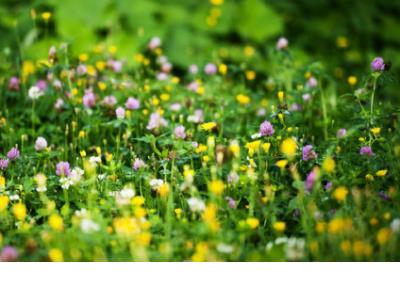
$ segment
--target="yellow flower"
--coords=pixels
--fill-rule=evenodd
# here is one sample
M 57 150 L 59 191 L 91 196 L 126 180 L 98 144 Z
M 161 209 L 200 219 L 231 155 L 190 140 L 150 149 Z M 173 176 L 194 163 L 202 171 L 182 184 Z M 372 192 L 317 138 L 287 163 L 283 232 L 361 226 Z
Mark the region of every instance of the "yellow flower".
M 333 196 L 337 201 L 342 202 L 345 200 L 348 193 L 348 189 L 346 187 L 342 186 L 340 186 L 333 192 Z
M 180 219 L 182 214 L 182 209 L 180 208 L 176 208 L 174 211 L 176 215 L 177 219 Z
M 210 182 L 209 181 L 208 188 L 209 190 L 216 195 L 221 195 L 224 190 L 225 186 L 223 182 L 224 181 L 219 180 L 215 180 Z
M 6 209 L 8 205 L 9 201 L 9 200 L 8 196 L 4 195 L 0 195 L 0 212 Z
M 0 177 L 0 189 L 4 188 L 6 183 L 6 181 L 5 177 L 1 176 Z
M 251 70 L 247 71 L 246 72 L 246 79 L 250 81 L 254 80 L 256 77 L 256 72 Z
M 217 124 L 216 122 L 206 122 L 208 123 L 204 123 L 200 125 L 200 127 L 201 129 L 206 131 L 210 131 L 215 128 L 216 128 Z
M 387 174 L 388 170 L 387 169 L 383 169 L 381 170 L 380 170 L 376 172 L 376 176 L 381 177 L 383 177 Z
M 168 101 L 170 99 L 170 95 L 167 93 L 163 93 L 160 95 L 160 99 L 163 101 Z
M 295 140 L 292 138 L 287 138 L 281 143 L 280 147 L 280 151 L 289 158 L 293 158 L 296 153 L 297 148 L 297 144 Z
M 278 232 L 282 232 L 285 231 L 286 227 L 286 223 L 281 221 L 278 221 L 274 223 L 273 226 L 274 230 Z
M 65 259 L 63 259 L 63 254 L 61 250 L 56 248 L 54 248 L 49 250 L 48 255 L 49 259 L 53 262 L 61 262 Z
M 249 155 L 251 158 L 256 151 L 257 153 L 261 144 L 261 140 L 254 140 L 256 141 L 248 142 L 245 146 L 248 150 Z
M 388 228 L 383 228 L 379 230 L 376 237 L 377 241 L 380 245 L 383 245 L 388 242 L 391 236 L 392 231 Z
M 240 147 L 237 141 L 233 141 L 230 143 L 229 150 L 235 157 L 239 157 L 240 155 Z
M 337 37 L 336 41 L 336 45 L 340 48 L 347 48 L 349 43 L 348 44 L 348 40 L 347 38 L 343 36 L 338 36 L 340 37 Z
M 98 86 L 101 91 L 102 91 L 106 90 L 107 86 L 108 85 L 104 82 L 100 81 L 99 83 L 98 81 Z
M 219 72 L 223 75 L 225 75 L 227 72 L 228 68 L 226 64 L 220 64 L 218 70 L 219 68 Z
M 219 6 L 223 4 L 224 2 L 224 0 L 210 0 L 210 2 L 212 5 Z
M 204 221 L 212 231 L 217 231 L 219 228 L 219 224 L 216 217 L 217 215 L 217 207 L 215 204 L 211 203 L 212 204 L 207 205 L 202 215 L 202 218 Z
M 201 153 L 207 151 L 207 146 L 203 144 L 199 144 L 197 148 L 195 150 L 196 153 Z
M 88 59 L 88 55 L 85 53 L 79 55 L 79 60 L 82 62 L 86 62 Z
M 284 96 L 284 92 L 283 91 L 279 91 L 278 94 L 278 100 L 281 102 L 283 102 Z
M 136 240 L 135 238 L 137 244 L 143 246 L 148 246 L 150 244 L 152 235 L 151 234 L 150 232 L 141 232 L 136 236 Z
M 240 94 L 236 96 L 236 100 L 242 105 L 246 105 L 250 103 L 250 97 L 243 94 Z
M 371 133 L 373 133 L 375 135 L 379 135 L 381 130 L 381 128 L 375 127 L 371 129 L 370 128 Z
M 168 183 L 163 183 L 162 185 L 157 188 L 157 191 L 159 195 L 163 198 L 167 197 L 169 193 L 170 189 L 170 187 Z
M 247 57 L 251 57 L 255 54 L 255 50 L 254 47 L 248 45 L 244 47 L 244 51 L 243 51 L 245 56 Z
M 259 220 L 257 218 L 251 217 L 249 218 L 247 218 L 246 223 L 251 229 L 256 229 L 259 225 Z
M 51 228 L 56 231 L 62 231 L 64 226 L 63 223 L 63 219 L 57 214 L 54 214 L 50 215 L 48 222 Z
M 265 143 L 264 144 L 263 142 L 262 147 L 265 153 L 268 153 L 270 149 L 271 144 L 267 142 Z
M 356 85 L 358 80 L 357 81 L 357 77 L 353 76 L 349 76 L 348 79 L 348 80 L 349 85 L 353 86 Z
M 335 169 L 335 165 L 336 165 L 335 161 L 332 157 L 328 156 L 323 162 L 323 164 L 322 166 L 324 171 L 328 173 L 332 173 Z
M 374 180 L 374 176 L 371 174 L 367 174 L 365 177 L 366 180 L 369 181 L 373 181 Z
M 285 160 L 280 160 L 276 162 L 276 167 L 277 165 L 280 169 L 284 169 L 288 163 L 288 160 L 284 159 Z
M 26 215 L 27 211 L 26 206 L 22 203 L 18 203 L 14 204 L 12 209 L 13 211 L 13 213 L 17 220 L 22 221 L 26 218 Z
M 43 12 L 41 15 L 42 19 L 46 22 L 48 22 L 52 15 L 52 13 L 50 12 Z

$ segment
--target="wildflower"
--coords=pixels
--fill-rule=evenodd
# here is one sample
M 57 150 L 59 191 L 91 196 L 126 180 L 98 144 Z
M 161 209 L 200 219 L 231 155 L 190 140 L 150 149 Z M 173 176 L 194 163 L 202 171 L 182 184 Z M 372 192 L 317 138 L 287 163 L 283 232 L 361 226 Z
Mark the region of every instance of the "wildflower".
M 83 104 L 85 108 L 91 108 L 95 106 L 96 102 L 96 96 L 94 94 L 91 90 L 87 90 L 86 89 L 85 94 L 82 99 Z
M 0 170 L 4 170 L 8 167 L 9 163 L 9 159 L 0 159 Z
M 315 183 L 318 178 L 319 174 L 319 172 L 318 168 L 314 168 L 307 176 L 305 183 L 305 188 L 310 192 L 314 186 Z
M 312 159 L 316 159 L 318 155 L 316 153 L 313 149 L 313 146 L 311 145 L 307 145 L 303 147 L 302 152 L 302 157 L 303 161 L 307 161 Z
M 34 177 L 34 181 L 35 181 L 37 185 L 36 190 L 38 192 L 43 192 L 47 191 L 46 182 L 47 184 L 47 178 L 44 174 L 40 173 L 39 173 Z
M 285 168 L 288 163 L 288 160 L 284 159 L 282 160 L 280 160 L 276 162 L 276 166 L 278 166 L 281 170 Z
M 232 198 L 228 196 L 225 198 L 227 200 L 229 208 L 234 209 L 237 207 L 236 201 Z
M 276 231 L 281 233 L 281 232 L 285 231 L 286 227 L 286 223 L 281 221 L 278 221 L 273 224 L 273 229 Z
M 174 133 L 175 137 L 180 139 L 184 139 L 186 138 L 185 127 L 181 125 L 177 126 L 174 130 Z
M 224 190 L 225 186 L 223 182 L 224 181 L 218 180 L 214 180 L 208 183 L 208 189 L 213 193 L 218 196 L 221 195 Z
M 219 72 L 223 75 L 227 75 L 226 74 L 228 70 L 228 66 L 225 64 L 220 64 L 218 67 Z
M 60 249 L 56 248 L 53 248 L 49 250 L 48 255 L 49 259 L 53 262 L 62 262 L 64 260 L 62 251 Z
M 64 227 L 63 220 L 58 214 L 51 214 L 48 221 L 50 227 L 54 230 L 57 231 L 62 231 Z
M 295 139 L 291 138 L 287 138 L 281 143 L 280 147 L 280 151 L 285 155 L 290 158 L 294 157 L 295 153 L 296 155 L 297 145 Z
M 149 49 L 154 50 L 160 46 L 161 44 L 161 39 L 158 37 L 155 37 L 151 38 L 151 39 L 148 45 L 148 47 Z
M 63 162 L 59 162 L 56 166 L 56 174 L 57 176 L 68 177 L 70 174 L 70 164 L 68 162 L 62 161 Z
M 81 230 L 85 233 L 89 233 L 96 232 L 100 230 L 100 226 L 92 220 L 87 218 L 85 218 L 81 220 L 80 225 Z
M 230 184 L 234 184 L 238 182 L 239 180 L 239 175 L 235 172 L 230 172 L 227 177 L 227 182 Z
M 137 171 L 142 168 L 146 166 L 145 162 L 142 160 L 138 158 L 135 158 L 133 165 L 134 166 L 132 166 L 135 171 Z
M 164 182 L 164 181 L 160 179 L 151 179 L 149 182 L 150 186 L 153 190 L 157 190 L 159 186 L 160 187 Z
M 360 155 L 365 155 L 370 157 L 374 155 L 374 154 L 371 147 L 369 146 L 364 146 L 360 148 Z
M 270 136 L 274 134 L 274 129 L 272 125 L 269 121 L 266 120 L 262 123 L 261 124 L 259 129 L 259 133 L 262 135 L 260 136 Z
M 116 96 L 107 96 L 103 98 L 102 104 L 105 106 L 111 108 L 117 103 L 117 101 L 115 97 Z
M 126 205 L 128 205 L 133 197 L 134 197 L 135 193 L 133 189 L 129 187 L 128 187 L 126 188 L 125 188 L 115 194 L 115 197 L 117 205 L 121 206 Z
M 188 122 L 200 123 L 204 121 L 204 117 L 203 112 L 201 109 L 196 109 L 193 115 L 188 116 Z
M 302 96 L 304 102 L 307 102 L 311 100 L 311 95 L 308 93 L 304 94 Z
M 168 122 L 157 112 L 155 112 L 151 114 L 150 119 L 146 128 L 149 130 L 157 129 L 161 127 L 164 127 L 168 125 Z
M 19 78 L 14 76 L 15 77 L 11 77 L 8 84 L 8 89 L 11 90 L 15 91 L 19 91 L 20 87 L 20 83 Z
M 259 225 L 259 220 L 257 218 L 251 217 L 246 219 L 246 224 L 252 229 L 256 229 Z
M 9 201 L 9 197 L 6 195 L 0 195 L 0 212 L 6 209 L 8 205 Z
M 370 129 L 371 133 L 372 133 L 376 136 L 380 134 L 381 128 L 377 127 L 372 128 Z
M 327 172 L 328 173 L 332 173 L 334 170 L 336 165 L 335 161 L 332 157 L 328 156 L 328 158 L 327 156 L 323 162 L 322 166 L 323 170 Z
M 246 79 L 250 81 L 254 80 L 256 77 L 256 72 L 252 70 L 247 70 L 245 74 L 246 74 Z
M 33 86 L 29 89 L 28 94 L 29 98 L 33 100 L 36 100 L 40 97 L 44 95 L 44 92 L 37 86 Z
M 22 203 L 17 203 L 13 205 L 12 209 L 13 213 L 17 220 L 22 221 L 26 218 L 27 211 L 26 206 Z
M 170 189 L 170 187 L 168 183 L 164 183 L 160 185 L 157 189 L 157 193 L 163 198 L 167 197 L 169 193 Z
M 315 77 L 311 76 L 308 80 L 307 82 L 307 86 L 309 86 L 311 88 L 315 88 L 318 84 L 317 79 Z
M 16 248 L 11 246 L 4 246 L 0 254 L 0 262 L 12 262 L 17 261 L 17 260 L 19 256 L 18 252 Z
M 243 94 L 240 94 L 236 96 L 236 100 L 242 105 L 246 105 L 250 103 L 250 97 Z
M 337 201 L 342 202 L 346 199 L 346 197 L 348 194 L 348 189 L 346 187 L 342 186 L 340 186 L 333 192 L 333 196 Z
M 206 207 L 204 201 L 198 198 L 192 197 L 187 200 L 189 207 L 192 212 L 200 212 L 204 211 Z
M 393 220 L 390 225 L 391 230 L 396 233 L 400 231 L 400 219 L 398 218 L 397 218 Z
M 41 151 L 47 148 L 48 144 L 45 138 L 42 137 L 38 137 L 35 142 L 35 150 L 37 151 Z
M 371 67 L 372 71 L 377 72 L 384 71 L 385 67 L 385 64 L 383 58 L 379 57 L 375 57 L 371 63 Z
M 208 75 L 213 75 L 217 73 L 217 67 L 216 65 L 212 63 L 208 63 L 204 68 L 204 72 Z
M 7 158 L 10 160 L 14 160 L 20 157 L 20 153 L 18 149 L 15 147 L 13 147 L 7 154 Z
M 381 170 L 380 170 L 376 172 L 376 176 L 381 177 L 383 177 L 387 174 L 388 170 L 387 169 L 383 169 Z
M 118 107 L 115 112 L 118 119 L 124 119 L 125 117 L 125 112 L 124 108 L 120 107 Z
M 216 128 L 217 124 L 216 122 L 207 122 L 209 123 L 204 123 L 200 125 L 200 127 L 202 130 L 209 131 L 214 130 L 212 129 Z
M 84 173 L 84 171 L 80 168 L 75 166 L 71 172 L 68 177 L 72 184 L 73 185 L 77 184 L 81 179 Z
M 376 236 L 376 238 L 377 242 L 381 245 L 383 245 L 388 242 L 392 234 L 390 228 L 383 228 L 379 230 Z
M 276 49 L 280 50 L 285 49 L 288 47 L 288 40 L 284 37 L 280 37 L 277 42 L 276 45 Z
M 336 135 L 338 139 L 339 138 L 344 138 L 346 136 L 346 132 L 347 132 L 345 128 L 342 128 L 338 130 Z
M 198 73 L 198 66 L 195 64 L 191 64 L 188 69 L 190 74 L 194 75 Z
M 348 79 L 348 81 L 349 85 L 353 86 L 357 84 L 357 77 L 353 76 L 349 76 Z
M 182 106 L 180 103 L 174 103 L 170 105 L 170 110 L 175 112 L 179 112 L 181 110 Z
M 304 239 L 298 238 L 289 238 L 287 242 L 286 249 L 285 248 L 286 258 L 287 256 L 288 260 L 295 261 L 303 258 L 304 256 L 304 251 L 305 243 Z
M 130 97 L 129 97 L 126 102 L 125 105 L 126 108 L 130 110 L 135 110 L 139 108 L 140 106 L 140 102 L 136 98 Z
M 271 145 L 270 143 L 263 143 L 261 146 L 265 153 L 268 153 Z

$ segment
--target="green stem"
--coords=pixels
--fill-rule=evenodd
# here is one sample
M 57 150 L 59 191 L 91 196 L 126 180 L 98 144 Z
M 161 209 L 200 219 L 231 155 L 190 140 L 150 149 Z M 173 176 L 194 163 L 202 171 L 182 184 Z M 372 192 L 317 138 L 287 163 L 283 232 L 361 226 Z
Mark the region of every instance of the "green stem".
M 370 123 L 372 127 L 373 121 L 373 115 L 374 101 L 375 91 L 376 93 L 377 81 L 378 77 L 376 76 L 374 76 L 373 89 L 370 102 Z
M 327 125 L 328 125 L 327 109 L 326 105 L 325 94 L 322 87 L 322 84 L 321 79 L 319 83 L 321 94 L 321 105 L 323 113 L 323 118 L 324 134 L 324 138 L 327 139 L 328 137 Z

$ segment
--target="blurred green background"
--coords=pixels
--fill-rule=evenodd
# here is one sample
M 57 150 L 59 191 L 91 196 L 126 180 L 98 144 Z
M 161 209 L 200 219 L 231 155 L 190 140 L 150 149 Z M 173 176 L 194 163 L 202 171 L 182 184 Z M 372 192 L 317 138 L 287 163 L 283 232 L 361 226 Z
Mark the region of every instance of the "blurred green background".
M 193 63 L 203 64 L 218 58 L 229 61 L 242 62 L 250 46 L 256 50 L 253 60 L 256 69 L 265 69 L 268 62 L 258 59 L 266 53 L 267 47 L 273 46 L 280 35 L 289 38 L 291 49 L 299 61 L 306 62 L 321 60 L 337 77 L 345 77 L 365 70 L 371 59 L 379 55 L 392 63 L 394 74 L 399 74 L 400 48 L 400 1 L 362 0 L 207 0 L 55 0 L 0 0 L 0 40 L 1 57 L 17 58 L 17 57 L 38 59 L 46 57 L 50 45 L 65 41 L 72 44 L 72 52 L 76 54 L 89 51 L 97 44 L 103 43 L 106 47 L 116 45 L 118 55 L 126 59 L 128 64 L 135 64 L 134 54 L 140 51 L 152 36 L 156 35 L 162 38 L 165 52 L 176 66 L 185 67 Z

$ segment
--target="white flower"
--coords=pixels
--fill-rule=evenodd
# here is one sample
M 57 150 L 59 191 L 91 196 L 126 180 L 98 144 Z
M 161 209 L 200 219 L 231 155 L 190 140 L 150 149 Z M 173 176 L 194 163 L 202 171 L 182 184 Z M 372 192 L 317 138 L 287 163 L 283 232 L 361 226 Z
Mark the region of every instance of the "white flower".
M 234 249 L 233 246 L 223 243 L 221 243 L 217 245 L 217 251 L 221 253 L 229 254 L 233 252 Z
M 100 181 L 105 179 L 106 178 L 106 174 L 99 174 L 97 177 Z
M 117 205 L 121 206 L 123 205 L 127 205 L 129 204 L 131 199 L 134 197 L 135 193 L 133 189 L 131 188 L 125 188 L 115 194 L 116 201 Z
M 198 198 L 192 197 L 187 200 L 187 201 L 189 205 L 191 211 L 194 212 L 201 212 L 205 210 L 205 205 L 204 201 Z
M 390 226 L 392 230 L 392 231 L 396 233 L 400 231 L 400 219 L 398 218 L 394 219 L 391 223 Z
M 74 184 L 73 183 L 68 177 L 63 177 L 61 178 L 60 179 L 61 187 L 64 189 L 69 189 L 70 186 Z
M 286 248 L 286 257 L 290 260 L 294 261 L 295 260 L 299 260 L 303 258 L 304 256 L 304 249 L 305 243 L 304 239 L 294 238 L 289 238 Z
M 90 219 L 84 218 L 86 219 L 82 219 L 80 225 L 81 230 L 85 233 L 90 233 L 95 232 L 100 230 L 100 226 L 92 220 Z
M 44 93 L 40 88 L 36 86 L 33 86 L 29 89 L 28 94 L 29 98 L 33 99 L 31 100 L 36 100 L 40 97 L 44 95 Z
M 94 167 L 98 165 L 97 164 L 101 163 L 101 157 L 99 156 L 91 156 L 89 159 L 89 161 Z
M 149 181 L 150 187 L 154 190 L 156 190 L 164 183 L 163 180 L 159 179 L 152 179 Z
M 9 199 L 12 201 L 16 201 L 20 199 L 19 195 L 17 194 L 13 194 L 15 195 L 10 195 Z
M 73 185 L 77 184 L 81 179 L 84 173 L 84 171 L 80 168 L 79 167 L 75 167 L 71 172 L 68 178 L 70 179 Z
M 47 148 L 48 144 L 45 138 L 42 137 L 38 137 L 35 142 L 35 150 L 37 151 L 41 151 Z
M 78 217 L 84 217 L 88 216 L 88 213 L 86 209 L 85 208 L 81 208 L 83 209 L 77 210 L 75 211 L 75 215 Z
M 40 186 L 42 187 L 37 187 L 36 190 L 38 192 L 43 192 L 47 191 L 47 187 L 45 186 Z
M 261 137 L 262 136 L 261 133 L 254 133 L 256 134 L 251 135 L 251 139 L 256 139 Z

